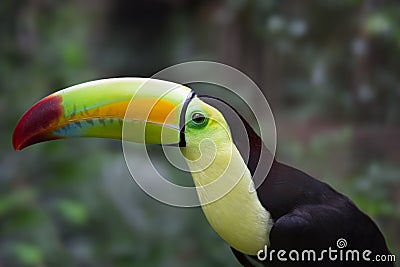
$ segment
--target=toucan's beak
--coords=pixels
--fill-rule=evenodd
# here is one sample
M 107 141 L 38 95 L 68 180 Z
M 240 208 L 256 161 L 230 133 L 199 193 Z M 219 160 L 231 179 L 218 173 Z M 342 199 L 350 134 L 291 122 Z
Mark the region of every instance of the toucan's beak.
M 29 109 L 20 119 L 13 134 L 13 146 L 17 151 L 33 144 L 50 140 L 72 137 L 98 137 L 119 139 L 123 138 L 129 141 L 173 145 L 177 144 L 184 145 L 184 136 L 182 129 L 184 122 L 184 115 L 187 104 L 193 96 L 193 92 L 187 87 L 177 84 L 160 80 L 137 78 L 115 78 L 84 83 L 54 93 L 42 99 Z

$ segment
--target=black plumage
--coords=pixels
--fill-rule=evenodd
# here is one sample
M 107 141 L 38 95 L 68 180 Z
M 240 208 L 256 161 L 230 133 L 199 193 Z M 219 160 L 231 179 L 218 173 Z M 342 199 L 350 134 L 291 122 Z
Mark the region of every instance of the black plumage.
M 269 172 L 265 180 L 257 189 L 258 198 L 266 210 L 270 212 L 274 223 L 270 233 L 270 246 L 267 251 L 284 249 L 287 253 L 291 250 L 301 251 L 312 249 L 316 252 L 317 260 L 323 251 L 330 247 L 334 250 L 338 250 L 337 256 L 340 257 L 337 241 L 344 238 L 347 242 L 347 246 L 342 249 L 343 253 L 342 259 L 345 259 L 346 250 L 358 250 L 360 261 L 332 261 L 326 254 L 322 261 L 290 262 L 292 261 L 283 262 L 274 257 L 272 262 L 267 260 L 263 262 L 266 266 L 394 266 L 393 262 L 379 262 L 373 261 L 369 262 L 362 259 L 362 251 L 367 250 L 373 251 L 368 257 L 373 260 L 376 255 L 386 255 L 390 254 L 383 236 L 379 229 L 372 219 L 358 209 L 350 199 L 334 190 L 333 188 L 301 171 L 276 161 L 269 152 L 260 138 L 243 117 L 235 111 L 245 127 L 250 147 L 247 165 L 251 174 L 253 175 L 257 165 L 273 161 Z M 243 133 L 236 132 L 236 123 L 229 122 L 234 117 L 229 113 L 235 110 L 224 102 L 218 99 L 203 96 L 202 100 L 214 106 L 221 111 L 230 126 L 233 139 L 243 157 L 245 152 L 241 151 Z M 252 261 L 257 261 L 256 257 L 249 257 L 232 248 L 234 255 L 243 266 L 253 266 Z

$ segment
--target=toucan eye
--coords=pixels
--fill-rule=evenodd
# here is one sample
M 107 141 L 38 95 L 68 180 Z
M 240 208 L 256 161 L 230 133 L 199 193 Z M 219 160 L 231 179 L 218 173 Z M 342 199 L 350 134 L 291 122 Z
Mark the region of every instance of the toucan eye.
M 203 127 L 207 124 L 208 120 L 208 118 L 203 114 L 199 112 L 196 112 L 192 114 L 191 119 L 192 125 L 195 127 Z
M 206 119 L 204 115 L 200 113 L 194 113 L 192 116 L 192 121 L 196 123 L 197 124 L 202 124 L 205 120 Z

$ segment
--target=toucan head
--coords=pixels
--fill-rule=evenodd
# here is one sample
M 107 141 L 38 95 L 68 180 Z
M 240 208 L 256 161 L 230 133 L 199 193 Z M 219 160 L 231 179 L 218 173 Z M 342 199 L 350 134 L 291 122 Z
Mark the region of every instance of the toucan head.
M 136 78 L 114 78 L 83 83 L 54 93 L 44 98 L 31 107 L 20 119 L 15 129 L 13 137 L 13 146 L 17 151 L 33 144 L 50 140 L 74 137 L 97 137 L 118 139 L 149 144 L 160 144 L 180 147 L 189 160 L 196 160 L 201 154 L 200 149 L 207 139 L 213 143 L 205 146 L 215 149 L 216 144 L 222 145 L 230 140 L 229 128 L 222 114 L 215 108 L 199 99 L 190 88 L 170 82 L 152 79 Z

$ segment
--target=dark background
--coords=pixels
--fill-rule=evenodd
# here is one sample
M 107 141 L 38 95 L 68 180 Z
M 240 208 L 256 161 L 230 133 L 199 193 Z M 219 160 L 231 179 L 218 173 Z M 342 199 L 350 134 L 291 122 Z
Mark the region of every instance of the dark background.
M 63 1 L 39 0 L 22 1 L 2 0 L 0 6 L 0 266 L 238 266 L 228 247 L 211 229 L 200 209 L 186 209 L 169 207 L 150 198 L 137 187 L 130 177 L 123 158 L 120 142 L 111 140 L 79 139 L 51 142 L 33 146 L 21 152 L 14 152 L 11 145 L 12 131 L 22 113 L 39 99 L 59 89 L 94 79 L 125 76 L 148 77 L 168 66 L 191 60 L 213 60 L 233 66 L 244 72 L 263 89 L 276 118 L 278 137 L 277 158 L 324 180 L 348 196 L 377 222 L 384 234 L 391 250 L 399 260 L 400 242 L 400 6 L 399 1 L 276 1 L 268 0 L 194 1 L 172 0 L 157 1 L 87 0 Z

